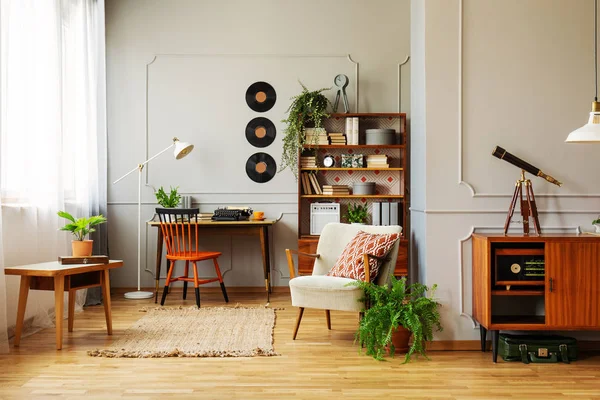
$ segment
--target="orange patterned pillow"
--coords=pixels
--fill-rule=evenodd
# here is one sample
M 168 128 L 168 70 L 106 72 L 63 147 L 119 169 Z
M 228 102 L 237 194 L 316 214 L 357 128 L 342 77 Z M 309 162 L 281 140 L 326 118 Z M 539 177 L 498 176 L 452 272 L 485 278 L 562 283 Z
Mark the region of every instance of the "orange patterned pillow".
M 333 267 L 327 275 L 329 276 L 349 278 L 359 280 L 365 280 L 364 259 L 363 259 L 365 253 L 379 257 L 383 257 L 388 253 L 400 236 L 399 233 L 385 234 L 370 234 L 360 230 L 355 237 L 348 243 Z M 373 281 L 377 276 L 382 261 L 370 258 L 369 263 L 370 281 Z

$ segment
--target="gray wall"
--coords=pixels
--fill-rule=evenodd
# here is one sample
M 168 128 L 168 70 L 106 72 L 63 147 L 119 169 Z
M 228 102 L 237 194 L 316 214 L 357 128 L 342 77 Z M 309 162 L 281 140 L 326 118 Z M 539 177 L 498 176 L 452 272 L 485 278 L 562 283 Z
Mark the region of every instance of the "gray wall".
M 577 225 L 591 232 L 591 222 L 598 214 L 600 194 L 600 177 L 596 171 L 598 146 L 563 143 L 570 132 L 586 123 L 594 93 L 593 68 L 593 1 L 549 0 L 457 0 L 414 0 L 413 9 L 412 41 L 413 71 L 412 78 L 413 120 L 412 126 L 413 182 L 413 233 L 423 271 L 422 281 L 439 284 L 445 330 L 438 338 L 460 340 L 477 339 L 479 335 L 471 318 L 471 249 L 470 236 L 472 232 L 501 232 L 519 169 L 490 155 L 495 145 L 501 146 L 565 183 L 561 189 L 538 178 L 532 178 L 543 230 L 547 232 L 574 232 Z M 424 169 L 426 179 L 417 179 Z M 423 161 L 416 161 L 417 155 L 424 155 Z M 425 202 L 417 200 L 426 192 Z M 513 224 L 517 233 L 522 225 Z
M 172 135 L 195 143 L 196 149 L 187 158 L 176 162 L 166 154 L 150 164 L 142 194 L 144 220 L 152 217 L 155 201 L 152 187 L 178 185 L 185 194 L 191 195 L 202 211 L 211 211 L 222 205 L 247 205 L 266 212 L 267 218 L 282 218 L 273 229 L 272 245 L 274 285 L 287 285 L 288 274 L 283 249 L 296 246 L 297 195 L 293 177 L 287 170 L 265 185 L 250 182 L 243 169 L 247 157 L 258 151 L 245 141 L 243 130 L 249 120 L 258 114 L 250 112 L 242 99 L 247 86 L 259 78 L 273 83 L 278 93 L 277 105 L 266 116 L 278 125 L 278 139 L 265 150 L 280 162 L 282 123 L 291 96 L 299 93 L 298 78 L 314 89 L 331 86 L 336 71 L 346 72 L 354 86 L 359 73 L 358 100 L 355 86 L 348 94 L 361 112 L 397 112 L 400 92 L 403 112 L 410 112 L 410 62 L 402 68 L 403 89 L 399 91 L 398 66 L 409 54 L 410 8 L 408 0 L 349 1 L 345 0 L 316 1 L 192 1 L 106 0 L 109 183 L 168 144 Z M 131 176 L 116 185 L 109 185 L 109 241 L 111 257 L 125 259 L 125 267 L 112 273 L 113 286 L 134 287 L 137 281 L 136 250 L 137 176 Z M 220 262 L 227 284 L 233 286 L 263 286 L 258 238 L 218 237 L 207 240 L 206 247 L 224 252 Z M 153 287 L 153 277 L 156 232 L 145 229 L 142 239 L 142 286 Z M 238 73 L 226 75 L 219 70 L 218 65 Z

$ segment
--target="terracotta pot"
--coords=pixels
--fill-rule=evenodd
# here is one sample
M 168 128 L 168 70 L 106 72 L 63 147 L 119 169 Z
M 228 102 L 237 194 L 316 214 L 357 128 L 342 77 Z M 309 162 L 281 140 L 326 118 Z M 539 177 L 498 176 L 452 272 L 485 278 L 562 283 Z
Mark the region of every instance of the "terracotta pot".
M 413 333 L 400 325 L 392 334 L 392 344 L 394 345 L 396 353 L 407 353 L 409 348 L 409 340 L 412 334 Z
M 93 244 L 93 240 L 82 240 L 84 241 L 72 240 L 72 255 L 75 257 L 86 257 L 92 255 Z

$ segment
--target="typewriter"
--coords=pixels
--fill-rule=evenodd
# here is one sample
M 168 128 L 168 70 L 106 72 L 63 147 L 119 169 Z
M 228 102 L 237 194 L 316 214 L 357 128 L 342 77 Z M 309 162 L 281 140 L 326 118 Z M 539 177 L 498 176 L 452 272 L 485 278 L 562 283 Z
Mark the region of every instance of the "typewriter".
M 238 221 L 249 220 L 249 218 L 252 214 L 252 209 L 245 207 L 225 207 L 223 208 L 219 208 L 215 210 L 211 220 L 216 221 Z

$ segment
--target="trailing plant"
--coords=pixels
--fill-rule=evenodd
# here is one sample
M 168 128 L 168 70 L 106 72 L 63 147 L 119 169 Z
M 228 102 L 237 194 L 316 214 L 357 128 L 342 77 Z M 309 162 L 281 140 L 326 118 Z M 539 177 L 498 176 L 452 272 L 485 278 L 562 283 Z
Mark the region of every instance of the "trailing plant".
M 432 340 L 434 331 L 442 331 L 443 329 L 440 323 L 440 314 L 438 308 L 442 305 L 433 298 L 437 285 L 435 284 L 430 288 L 420 283 L 416 283 L 409 285 L 404 277 L 399 280 L 392 276 L 390 286 L 380 285 L 370 282 L 358 281 L 350 283 L 363 289 L 365 294 L 364 302 L 370 306 L 364 311 L 364 315 L 360 322 L 355 338 L 361 348 L 366 347 L 366 354 L 372 356 L 378 360 L 382 360 L 388 346 L 392 358 L 396 349 L 391 342 L 392 334 L 399 325 L 412 332 L 413 341 L 405 357 L 404 363 L 410 361 L 412 354 L 416 352 L 427 358 L 425 347 L 425 343 Z
M 178 193 L 178 187 L 175 188 L 171 187 L 171 191 L 167 194 L 162 186 L 155 192 L 155 195 L 158 203 L 165 208 L 173 208 L 178 206 L 182 197 Z
M 600 214 L 597 219 L 593 220 L 592 223 L 594 225 L 600 225 Z
M 322 123 L 323 119 L 328 117 L 327 108 L 332 103 L 321 93 L 331 88 L 324 88 L 314 91 L 309 91 L 305 85 L 299 82 L 302 87 L 302 92 L 298 95 L 291 98 L 292 102 L 286 112 L 288 115 L 286 119 L 281 121 L 287 125 L 284 130 L 282 159 L 279 172 L 289 168 L 298 180 L 298 155 L 306 142 L 305 129 L 307 125 L 314 125 L 315 128 L 322 128 Z M 315 134 L 314 138 L 315 140 L 319 137 Z M 317 142 L 310 144 L 319 144 Z
M 366 205 L 354 204 L 348 204 L 348 210 L 346 214 L 346 218 L 349 223 L 365 223 L 368 218 L 368 209 Z
M 64 211 L 60 211 L 56 214 L 61 217 L 71 221 L 59 230 L 67 231 L 71 232 L 75 237 L 79 241 L 83 241 L 88 234 L 95 231 L 94 226 L 101 224 L 108 220 L 102 215 L 92 216 L 88 218 L 83 217 L 76 219 L 70 214 Z

